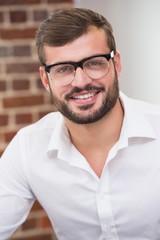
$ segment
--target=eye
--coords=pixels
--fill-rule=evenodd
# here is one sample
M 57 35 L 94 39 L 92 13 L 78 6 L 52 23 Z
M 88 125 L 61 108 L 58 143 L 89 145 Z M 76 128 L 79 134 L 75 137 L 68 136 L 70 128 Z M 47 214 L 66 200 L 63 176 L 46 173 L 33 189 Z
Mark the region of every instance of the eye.
M 103 66 L 105 63 L 106 65 L 106 59 L 105 59 L 101 57 L 97 57 L 97 58 L 90 59 L 89 61 L 85 62 L 85 67 L 88 68 L 97 68 Z
M 93 61 L 88 64 L 92 66 L 97 66 L 102 64 L 102 63 L 97 61 Z
M 57 65 L 54 70 L 56 72 L 54 73 L 60 74 L 73 72 L 73 70 L 74 70 L 72 65 Z

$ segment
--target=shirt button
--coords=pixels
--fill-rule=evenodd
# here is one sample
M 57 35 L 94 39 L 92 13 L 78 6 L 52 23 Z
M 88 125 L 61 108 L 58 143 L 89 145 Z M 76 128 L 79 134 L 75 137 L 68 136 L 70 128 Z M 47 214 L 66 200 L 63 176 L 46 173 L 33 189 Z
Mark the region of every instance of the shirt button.
M 106 225 L 104 231 L 107 233 L 111 232 L 112 228 L 112 226 Z

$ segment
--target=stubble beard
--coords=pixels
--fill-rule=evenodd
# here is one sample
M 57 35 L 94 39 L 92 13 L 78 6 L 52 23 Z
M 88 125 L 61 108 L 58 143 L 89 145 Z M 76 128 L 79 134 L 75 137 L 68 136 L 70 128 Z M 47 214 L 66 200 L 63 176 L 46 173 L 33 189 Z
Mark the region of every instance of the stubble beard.
M 52 102 L 60 113 L 68 119 L 73 122 L 77 124 L 88 124 L 93 123 L 101 119 L 109 113 L 115 105 L 119 97 L 119 87 L 117 75 L 115 73 L 115 78 L 113 83 L 108 89 L 107 93 L 106 93 L 103 101 L 99 109 L 92 111 L 92 108 L 94 104 L 90 104 L 83 106 L 80 107 L 82 113 L 77 113 L 71 110 L 69 106 L 66 102 L 63 101 L 63 102 L 58 99 L 53 93 L 50 87 L 50 91 L 51 97 Z M 88 86 L 84 89 L 80 89 L 76 88 L 72 90 L 72 94 L 78 92 L 86 90 L 90 90 L 94 88 L 95 90 L 105 92 L 105 88 L 99 88 L 91 86 Z M 82 114 L 86 111 L 88 111 L 88 115 L 86 114 Z M 91 111 L 88 110 L 91 109 Z

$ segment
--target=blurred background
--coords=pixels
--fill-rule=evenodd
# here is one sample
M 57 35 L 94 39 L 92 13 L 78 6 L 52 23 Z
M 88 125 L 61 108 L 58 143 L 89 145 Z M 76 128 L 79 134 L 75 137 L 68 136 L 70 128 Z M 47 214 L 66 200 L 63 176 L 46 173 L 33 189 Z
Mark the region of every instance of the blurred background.
M 160 104 L 160 96 L 159 92 L 160 86 L 159 58 L 160 50 L 160 0 L 92 0 L 0 0 L 0 156 L 9 142 L 19 129 L 38 120 L 47 113 L 54 110 L 54 106 L 50 102 L 50 98 L 43 88 L 38 73 L 39 64 L 36 52 L 35 43 L 35 36 L 36 30 L 41 21 L 45 19 L 49 14 L 66 7 L 86 7 L 102 13 L 112 24 L 117 44 L 117 49 L 121 52 L 122 62 L 122 73 L 119 80 L 121 90 L 130 97 L 136 98 L 153 103 Z M 36 202 L 27 220 L 17 231 L 11 239 L 18 240 L 52 240 L 56 239 L 47 216 L 37 201 Z

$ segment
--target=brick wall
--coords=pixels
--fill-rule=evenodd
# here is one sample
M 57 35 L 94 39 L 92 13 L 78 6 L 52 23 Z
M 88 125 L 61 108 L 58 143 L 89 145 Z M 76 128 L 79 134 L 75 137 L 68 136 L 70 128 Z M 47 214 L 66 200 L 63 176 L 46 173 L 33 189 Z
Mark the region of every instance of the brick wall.
M 0 155 L 2 154 L 5 148 L 17 131 L 24 126 L 36 121 L 44 115 L 54 109 L 53 105 L 51 105 L 49 96 L 43 88 L 40 80 L 38 71 L 39 65 L 36 51 L 34 38 L 37 27 L 41 21 L 47 17 L 50 13 L 65 7 L 70 7 L 73 5 L 72 0 L 0 0 Z M 53 232 L 50 226 L 50 223 L 45 213 L 37 201 L 33 207 L 31 212 L 27 220 L 18 230 L 11 239 L 18 240 L 51 240 L 55 239 Z

